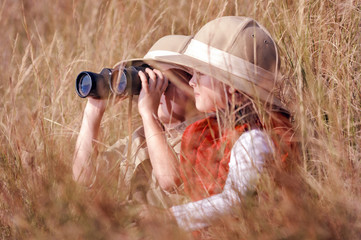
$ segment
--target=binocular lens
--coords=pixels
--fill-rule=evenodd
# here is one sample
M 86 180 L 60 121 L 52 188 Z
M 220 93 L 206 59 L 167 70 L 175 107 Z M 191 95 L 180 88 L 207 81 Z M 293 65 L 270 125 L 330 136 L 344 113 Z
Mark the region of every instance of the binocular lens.
M 110 85 L 112 92 L 118 95 L 124 94 L 124 93 L 126 90 L 128 82 L 127 79 L 126 73 L 123 71 L 113 75 L 112 76 L 111 80 Z
M 89 74 L 85 73 L 84 74 L 81 78 L 79 82 L 79 91 L 81 95 L 86 96 L 90 93 L 92 86 L 92 80 Z

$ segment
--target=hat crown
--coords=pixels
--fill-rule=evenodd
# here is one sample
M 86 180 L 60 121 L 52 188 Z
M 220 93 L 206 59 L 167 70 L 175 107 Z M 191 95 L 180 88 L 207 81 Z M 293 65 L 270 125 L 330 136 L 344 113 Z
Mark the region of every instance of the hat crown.
M 228 16 L 224 17 L 218 18 L 206 24 L 198 31 L 194 37 L 194 39 L 204 43 L 208 45 L 245 60 L 262 68 L 271 72 L 275 72 L 278 64 L 276 45 L 265 28 L 263 27 L 254 20 L 250 18 L 244 17 Z
M 189 42 L 192 38 L 192 36 L 176 35 L 167 35 L 157 40 L 149 50 L 145 56 L 146 58 L 148 54 L 153 51 L 167 51 L 175 53 L 181 53 L 186 47 Z

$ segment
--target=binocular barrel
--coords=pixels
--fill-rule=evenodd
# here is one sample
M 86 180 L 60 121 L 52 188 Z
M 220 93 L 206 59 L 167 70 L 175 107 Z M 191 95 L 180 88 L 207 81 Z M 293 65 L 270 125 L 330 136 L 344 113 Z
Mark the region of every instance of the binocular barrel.
M 112 93 L 120 97 L 125 97 L 129 95 L 139 95 L 141 87 L 141 81 L 138 75 L 138 71 L 144 71 L 148 66 L 143 65 L 138 67 L 131 66 L 120 70 L 116 69 L 105 68 L 99 73 L 84 71 L 79 74 L 76 79 L 76 90 L 78 95 L 82 98 L 88 97 L 99 98 L 103 99 L 108 97 Z

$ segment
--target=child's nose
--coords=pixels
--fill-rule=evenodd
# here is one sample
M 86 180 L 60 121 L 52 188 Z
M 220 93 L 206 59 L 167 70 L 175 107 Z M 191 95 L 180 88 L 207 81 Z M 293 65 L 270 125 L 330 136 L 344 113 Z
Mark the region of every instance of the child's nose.
M 196 75 L 194 74 L 189 82 L 189 84 L 193 89 L 196 85 Z

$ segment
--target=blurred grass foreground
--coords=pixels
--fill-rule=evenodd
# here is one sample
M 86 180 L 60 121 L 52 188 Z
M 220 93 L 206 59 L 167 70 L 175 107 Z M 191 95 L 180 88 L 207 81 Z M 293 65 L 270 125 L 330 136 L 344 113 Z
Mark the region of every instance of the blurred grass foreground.
M 72 156 L 86 101 L 76 95 L 74 85 L 76 75 L 83 70 L 99 72 L 103 67 L 110 67 L 120 60 L 144 55 L 156 39 L 168 34 L 193 34 L 208 21 L 220 16 L 239 15 L 253 17 L 269 30 L 278 44 L 282 61 L 282 71 L 287 81 L 286 100 L 294 106 L 295 125 L 300 137 L 302 152 L 300 157 L 299 176 L 281 180 L 280 185 L 272 181 L 262 181 L 258 196 L 246 199 L 243 205 L 236 209 L 237 219 L 208 229 L 208 236 L 215 239 L 361 239 L 361 115 L 361 2 L 354 0 L 264 0 L 213 0 L 209 1 L 177 0 L 100 0 L 79 1 L 75 0 L 1 0 L 0 5 L 0 82 L 1 109 L 0 114 L 0 239 L 188 239 L 192 237 L 175 226 L 166 226 L 156 220 L 148 224 L 137 224 L 138 205 L 124 204 L 127 193 L 115 176 L 104 176 L 99 179 L 100 185 L 87 191 L 72 180 L 71 168 Z M 106 147 L 127 134 L 128 117 L 125 103 L 111 105 L 102 122 L 103 132 L 101 140 Z M 135 109 L 132 119 L 134 126 L 139 126 L 140 122 Z

